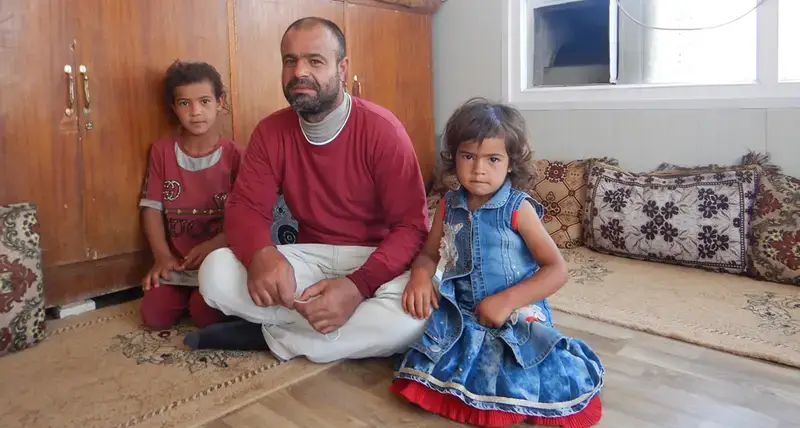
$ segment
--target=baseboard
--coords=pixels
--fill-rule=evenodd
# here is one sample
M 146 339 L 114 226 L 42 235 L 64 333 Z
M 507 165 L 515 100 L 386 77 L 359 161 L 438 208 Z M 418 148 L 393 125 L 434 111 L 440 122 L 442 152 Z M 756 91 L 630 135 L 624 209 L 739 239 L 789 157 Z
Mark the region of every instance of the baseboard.
M 86 313 L 107 307 L 126 303 L 143 297 L 143 290 L 138 286 L 123 290 L 97 296 L 87 299 L 58 306 L 50 307 L 46 309 L 46 317 L 48 320 L 61 319 Z
M 140 251 L 106 258 L 59 266 L 46 267 L 44 273 L 45 302 L 48 308 L 65 305 L 121 291 L 140 287 L 141 280 L 152 265 L 153 261 L 151 253 L 147 251 Z
M 58 319 L 63 319 L 67 317 L 78 315 L 95 310 L 96 309 L 96 305 L 94 301 L 89 299 L 53 308 L 53 318 Z

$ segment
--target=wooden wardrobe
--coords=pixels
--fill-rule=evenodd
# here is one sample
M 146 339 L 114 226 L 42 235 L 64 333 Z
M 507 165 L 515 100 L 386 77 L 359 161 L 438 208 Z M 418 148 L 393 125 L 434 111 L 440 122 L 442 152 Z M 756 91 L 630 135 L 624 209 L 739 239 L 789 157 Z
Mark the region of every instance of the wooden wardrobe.
M 293 0 L 0 0 L 0 203 L 32 202 L 38 205 L 47 306 L 54 306 L 138 285 L 152 260 L 140 226 L 138 204 L 150 143 L 173 132 L 162 103 L 160 78 L 174 59 L 208 61 L 221 73 L 229 90 L 230 113 L 222 118 L 226 133 L 245 145 L 259 119 L 287 105 L 281 89 L 280 37 L 291 22 L 305 16 L 321 16 L 336 22 L 345 31 L 351 65 L 347 91 L 390 109 L 404 123 L 414 143 L 426 181 L 430 181 L 435 162 L 431 52 L 431 15 L 393 8 L 376 1 Z

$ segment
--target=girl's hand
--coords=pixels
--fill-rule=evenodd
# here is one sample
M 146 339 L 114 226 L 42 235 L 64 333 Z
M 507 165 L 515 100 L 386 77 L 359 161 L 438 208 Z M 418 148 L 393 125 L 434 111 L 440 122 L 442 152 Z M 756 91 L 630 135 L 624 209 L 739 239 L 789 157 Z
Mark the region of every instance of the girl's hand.
M 482 325 L 489 328 L 499 328 L 503 326 L 510 316 L 514 309 L 511 305 L 508 304 L 506 297 L 502 294 L 495 294 L 482 300 L 478 307 L 476 312 L 478 316 L 478 322 Z
M 406 286 L 402 298 L 402 303 L 404 311 L 416 319 L 427 319 L 430 315 L 432 306 L 438 310 L 438 296 L 433 285 L 432 279 L 419 275 L 412 274 L 411 278 Z
M 155 263 L 143 280 L 142 284 L 144 291 L 148 291 L 152 288 L 156 288 L 160 286 L 160 279 L 168 279 L 170 271 L 181 271 L 183 269 L 180 263 L 175 257 L 170 254 L 167 256 L 157 257 Z
M 201 243 L 192 248 L 186 256 L 181 265 L 183 269 L 192 270 L 198 269 L 205 258 L 212 252 L 227 245 L 223 234 L 219 234 L 211 239 Z
M 185 257 L 181 266 L 182 269 L 193 270 L 198 269 L 203 260 L 213 251 L 216 249 L 214 245 L 212 245 L 212 241 L 207 241 L 193 247 Z

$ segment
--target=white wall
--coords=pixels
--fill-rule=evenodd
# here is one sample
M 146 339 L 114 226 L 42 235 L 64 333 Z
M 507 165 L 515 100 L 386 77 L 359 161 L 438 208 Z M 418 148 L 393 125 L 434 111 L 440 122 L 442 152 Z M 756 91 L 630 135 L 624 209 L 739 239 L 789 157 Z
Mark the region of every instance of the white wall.
M 502 72 L 501 53 L 502 37 L 500 16 L 501 12 L 498 0 L 447 0 L 433 17 L 433 62 L 434 84 L 434 104 L 436 132 L 441 134 L 450 113 L 461 103 L 474 96 L 481 96 L 499 101 L 502 91 Z
M 664 162 L 691 165 L 735 162 L 749 149 L 772 153 L 772 159 L 789 174 L 800 177 L 800 109 L 716 109 L 712 110 L 606 110 L 524 111 L 536 157 L 566 160 L 595 156 L 610 156 L 619 159 L 623 167 L 637 171 L 649 170 Z M 433 42 L 433 57 L 436 131 L 440 134 L 448 117 L 459 104 L 473 96 L 482 96 L 495 100 L 502 100 L 502 33 L 501 2 L 497 0 L 447 0 L 434 17 Z

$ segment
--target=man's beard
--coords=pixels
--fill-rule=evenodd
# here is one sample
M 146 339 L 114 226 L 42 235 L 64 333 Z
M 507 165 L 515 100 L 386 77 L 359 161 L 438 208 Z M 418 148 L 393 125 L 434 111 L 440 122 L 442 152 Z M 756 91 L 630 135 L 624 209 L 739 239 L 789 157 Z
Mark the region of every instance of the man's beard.
M 327 112 L 333 109 L 340 90 L 340 81 L 338 73 L 327 82 L 327 85 L 321 86 L 311 79 L 303 78 L 293 78 L 284 88 L 284 94 L 291 107 L 300 115 L 305 118 Z M 315 95 L 303 93 L 292 94 L 291 90 L 296 86 L 314 89 Z

